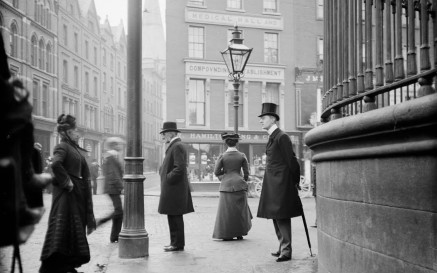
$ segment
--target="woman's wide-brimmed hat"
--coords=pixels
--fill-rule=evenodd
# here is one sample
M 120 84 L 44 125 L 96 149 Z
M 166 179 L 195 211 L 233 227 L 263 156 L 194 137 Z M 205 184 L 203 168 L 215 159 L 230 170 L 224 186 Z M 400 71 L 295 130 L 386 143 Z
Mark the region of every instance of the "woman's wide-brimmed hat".
M 261 117 L 267 115 L 273 116 L 279 121 L 280 118 L 278 114 L 277 113 L 277 105 L 273 103 L 263 103 L 262 105 L 262 109 L 261 114 L 257 117 Z
M 230 139 L 238 140 L 240 139 L 240 135 L 236 133 L 231 133 L 225 132 L 221 134 L 222 141 L 223 140 Z
M 163 128 L 161 129 L 160 134 L 164 134 L 163 133 L 171 131 L 176 132 L 181 132 L 177 129 L 177 125 L 176 122 L 172 122 L 168 121 L 163 123 Z
M 58 117 L 57 122 L 57 128 L 58 132 L 61 131 L 66 131 L 70 129 L 75 129 L 76 127 L 76 119 L 75 117 L 68 114 L 67 115 L 63 114 L 62 114 Z

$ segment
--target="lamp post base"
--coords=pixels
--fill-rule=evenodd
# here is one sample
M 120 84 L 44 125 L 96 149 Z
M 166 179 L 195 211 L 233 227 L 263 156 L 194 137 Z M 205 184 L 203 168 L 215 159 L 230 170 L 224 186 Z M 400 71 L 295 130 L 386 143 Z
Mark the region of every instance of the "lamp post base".
M 148 233 L 144 230 L 123 230 L 119 236 L 119 257 L 128 259 L 131 258 L 139 258 L 144 257 L 149 255 L 149 240 Z

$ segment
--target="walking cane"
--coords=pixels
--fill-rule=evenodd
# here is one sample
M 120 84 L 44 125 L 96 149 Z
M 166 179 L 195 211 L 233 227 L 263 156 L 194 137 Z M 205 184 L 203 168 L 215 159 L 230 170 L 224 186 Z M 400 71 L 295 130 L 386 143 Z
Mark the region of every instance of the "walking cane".
M 306 233 L 307 241 L 309 246 L 310 252 L 310 256 L 313 257 L 312 251 L 311 248 L 311 244 L 308 230 L 306 221 L 305 216 L 302 208 L 302 218 L 304 226 L 304 228 Z

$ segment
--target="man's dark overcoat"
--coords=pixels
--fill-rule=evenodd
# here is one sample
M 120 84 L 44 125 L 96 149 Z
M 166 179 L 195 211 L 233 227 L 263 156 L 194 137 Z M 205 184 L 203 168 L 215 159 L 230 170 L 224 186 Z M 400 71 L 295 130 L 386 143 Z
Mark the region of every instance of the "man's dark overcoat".
M 159 214 L 176 215 L 183 215 L 194 211 L 192 200 L 187 173 L 187 152 L 183 144 L 179 138 L 171 142 L 166 151 L 166 154 L 162 165 L 160 169 L 161 183 L 161 192 L 158 210 Z
M 257 216 L 262 218 L 273 219 L 285 219 L 300 216 L 302 215 L 302 204 L 298 195 L 298 191 L 296 186 L 299 182 L 300 178 L 300 169 L 292 147 L 291 139 L 288 135 L 278 128 L 270 135 L 266 148 L 266 166 Z
M 123 167 L 121 163 L 118 158 L 118 153 L 114 151 L 110 151 L 106 153 L 104 159 L 103 170 L 103 174 L 105 178 L 105 183 L 104 192 L 108 194 L 121 194 L 123 187 Z
M 72 265 L 76 267 L 88 262 L 90 258 L 89 248 L 86 236 L 86 228 L 95 229 L 96 224 L 94 219 L 89 170 L 86 160 L 81 151 L 74 147 L 69 143 L 65 141 L 61 141 L 54 149 L 52 168 L 54 175 L 52 201 L 52 205 L 48 222 L 48 227 L 41 255 L 41 261 L 48 259 L 52 256 L 62 255 L 62 263 Z M 71 192 L 66 189 L 70 178 L 74 186 Z

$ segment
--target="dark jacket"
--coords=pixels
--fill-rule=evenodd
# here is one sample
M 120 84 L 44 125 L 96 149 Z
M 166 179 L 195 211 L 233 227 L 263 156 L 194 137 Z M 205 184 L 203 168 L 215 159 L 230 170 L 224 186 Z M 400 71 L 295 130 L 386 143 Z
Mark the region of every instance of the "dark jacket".
M 104 161 L 102 168 L 103 170 L 103 174 L 105 178 L 105 187 L 104 192 L 108 194 L 121 194 L 123 187 L 123 168 L 121 163 L 118 159 L 115 151 L 108 151 L 105 156 Z
M 273 219 L 286 219 L 302 215 L 302 204 L 298 194 L 297 185 L 300 178 L 300 168 L 292 148 L 291 138 L 288 135 L 278 128 L 272 134 L 269 138 L 266 148 L 266 156 L 267 154 L 266 166 L 258 210 L 257 216 L 262 218 Z
M 98 166 L 97 162 L 93 162 L 92 164 L 91 162 L 90 168 L 91 178 L 93 181 L 96 180 L 99 175 L 99 164 Z
M 187 151 L 180 139 L 175 139 L 169 146 L 166 151 L 166 154 L 162 165 L 160 169 L 161 183 L 161 193 L 159 202 L 158 211 L 160 214 L 175 215 L 180 215 L 192 212 L 194 211 L 187 173 Z
M 63 141 L 55 147 L 52 166 L 54 176 L 52 200 L 52 205 L 50 213 L 47 232 L 41 256 L 41 260 L 45 260 L 57 253 L 65 255 L 64 264 L 71 264 L 77 267 L 90 261 L 90 254 L 86 234 L 86 226 L 90 229 L 95 229 L 95 221 L 94 217 L 88 165 L 81 151 L 65 141 Z M 74 186 L 72 191 L 68 193 L 67 186 L 70 179 Z
M 248 167 L 248 163 L 245 154 L 238 151 L 229 151 L 219 156 L 215 165 L 215 169 L 214 174 L 218 177 L 223 175 L 220 186 L 219 191 L 224 192 L 233 192 L 247 190 L 248 188 L 247 182 L 249 174 Z M 243 170 L 243 175 L 241 174 L 241 170 Z

